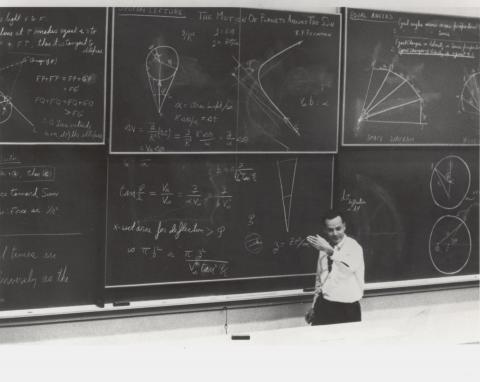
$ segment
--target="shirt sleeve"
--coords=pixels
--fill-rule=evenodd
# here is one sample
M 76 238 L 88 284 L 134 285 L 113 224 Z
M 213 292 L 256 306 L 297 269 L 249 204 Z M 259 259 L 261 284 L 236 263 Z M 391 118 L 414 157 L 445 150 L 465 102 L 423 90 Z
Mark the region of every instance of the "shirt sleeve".
M 322 289 L 322 281 L 321 276 L 324 271 L 325 273 L 325 271 L 322 266 L 322 261 L 327 255 L 324 251 L 319 251 L 317 263 L 317 266 L 315 280 L 315 290 L 313 304 L 314 305 L 317 298 L 320 293 L 321 293 Z

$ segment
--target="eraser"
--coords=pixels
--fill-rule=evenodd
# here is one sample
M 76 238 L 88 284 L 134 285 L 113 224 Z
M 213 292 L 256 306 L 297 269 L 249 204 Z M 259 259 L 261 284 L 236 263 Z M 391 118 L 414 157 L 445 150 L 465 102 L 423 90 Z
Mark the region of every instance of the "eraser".
M 118 302 L 113 302 L 113 306 L 115 307 L 124 306 L 129 306 L 130 304 L 131 303 L 126 301 L 122 302 L 124 301 L 120 301 Z
M 250 335 L 232 335 L 231 338 L 233 340 L 250 340 Z

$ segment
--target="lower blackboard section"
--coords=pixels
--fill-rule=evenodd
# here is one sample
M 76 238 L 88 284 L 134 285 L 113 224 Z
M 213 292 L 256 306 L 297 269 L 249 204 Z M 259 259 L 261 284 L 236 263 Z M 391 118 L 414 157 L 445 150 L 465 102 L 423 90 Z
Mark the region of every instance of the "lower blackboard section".
M 98 303 L 102 285 L 101 273 L 104 248 L 106 166 L 104 161 L 105 147 L 74 148 L 70 147 L 53 148 L 37 147 L 8 148 L 0 147 L 0 310 L 29 309 Z
M 255 279 L 269 279 L 268 285 L 277 285 L 277 280 L 300 277 L 316 272 L 316 251 L 304 240 L 307 235 L 319 232 L 322 213 L 330 207 L 331 199 L 333 157 L 329 155 L 317 156 L 235 156 L 194 156 L 186 158 L 159 158 L 111 157 L 109 163 L 109 188 L 107 234 L 106 285 L 112 287 L 163 285 L 175 293 L 181 293 L 182 284 L 193 293 L 204 288 L 206 284 L 230 285 L 235 280 L 240 289 L 256 283 Z M 224 293 L 235 292 L 235 288 L 223 287 Z

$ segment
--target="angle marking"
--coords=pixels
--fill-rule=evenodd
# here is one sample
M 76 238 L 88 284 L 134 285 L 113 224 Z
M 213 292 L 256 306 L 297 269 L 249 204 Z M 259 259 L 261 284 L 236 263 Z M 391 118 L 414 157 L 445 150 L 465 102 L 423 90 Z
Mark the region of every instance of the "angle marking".
M 373 106 L 368 109 L 368 111 L 370 111 L 374 109 L 382 102 L 394 93 L 408 81 L 405 80 L 401 83 L 389 93 L 385 96 Z
M 369 104 L 366 109 L 368 110 L 373 102 L 374 102 L 376 98 L 382 89 L 386 81 L 386 80 L 390 73 L 390 71 L 388 70 L 379 88 L 374 96 L 371 100 Z M 377 69 L 373 68 L 372 71 L 372 75 L 374 70 L 380 70 L 382 69 Z
M 378 115 L 383 113 L 409 105 L 420 101 L 418 98 L 417 100 L 413 100 L 399 105 L 393 106 L 383 110 L 370 114 L 367 115 L 365 119 L 368 120 L 368 118 Z

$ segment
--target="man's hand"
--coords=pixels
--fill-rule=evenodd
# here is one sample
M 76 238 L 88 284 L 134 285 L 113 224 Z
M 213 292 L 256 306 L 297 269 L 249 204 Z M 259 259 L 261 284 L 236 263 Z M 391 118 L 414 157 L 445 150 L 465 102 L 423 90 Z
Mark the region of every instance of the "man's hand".
M 311 235 L 306 238 L 306 239 L 311 246 L 318 250 L 322 250 L 326 252 L 329 256 L 333 253 L 333 249 L 327 240 L 318 235 L 313 236 Z
M 307 312 L 305 316 L 305 321 L 309 324 L 311 324 L 313 320 L 314 316 L 314 310 L 312 306 Z

